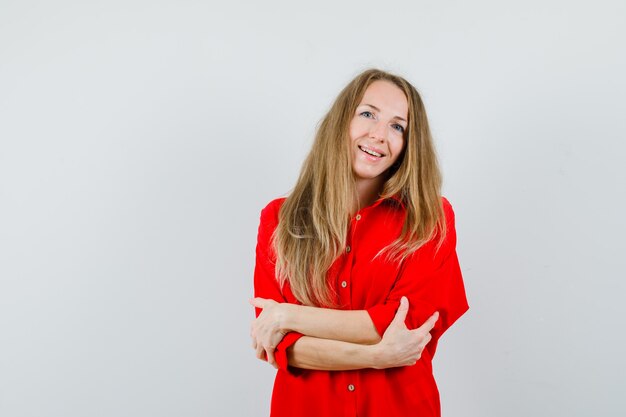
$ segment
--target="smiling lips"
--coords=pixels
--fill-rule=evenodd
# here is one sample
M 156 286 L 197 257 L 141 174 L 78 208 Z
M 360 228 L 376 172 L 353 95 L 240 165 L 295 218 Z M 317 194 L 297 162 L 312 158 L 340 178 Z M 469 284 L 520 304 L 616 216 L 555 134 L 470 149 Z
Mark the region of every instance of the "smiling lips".
M 362 145 L 358 145 L 359 149 L 364 153 L 366 154 L 367 159 L 374 161 L 378 161 L 379 160 L 386 155 L 379 150 L 380 149 L 373 148 L 366 146 Z

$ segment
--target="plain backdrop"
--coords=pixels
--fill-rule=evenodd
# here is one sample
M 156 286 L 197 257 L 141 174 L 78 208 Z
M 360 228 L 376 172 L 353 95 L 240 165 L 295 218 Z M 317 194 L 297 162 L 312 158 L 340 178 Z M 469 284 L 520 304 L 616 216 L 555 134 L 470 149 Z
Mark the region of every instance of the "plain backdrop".
M 625 306 L 626 112 L 626 4 L 622 1 L 338 1 L 58 1 L 0 0 L 0 417 L 201 416 L 268 416 L 274 369 L 255 359 L 249 338 L 254 252 L 260 209 L 272 199 L 290 192 L 318 123 L 342 87 L 360 71 L 374 66 L 401 74 L 418 86 L 426 104 L 445 180 L 444 193 L 457 213 L 458 251 L 471 308 L 442 338 L 434 363 L 445 417 L 626 416 Z

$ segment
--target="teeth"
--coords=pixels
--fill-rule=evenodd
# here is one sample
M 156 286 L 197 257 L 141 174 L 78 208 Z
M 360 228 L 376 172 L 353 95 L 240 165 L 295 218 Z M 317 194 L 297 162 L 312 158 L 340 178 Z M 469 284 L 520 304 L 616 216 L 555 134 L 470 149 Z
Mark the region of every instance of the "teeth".
M 365 148 L 359 146 L 360 149 L 365 152 L 371 155 L 378 157 L 382 157 L 382 154 L 380 154 L 376 152 L 369 149 Z

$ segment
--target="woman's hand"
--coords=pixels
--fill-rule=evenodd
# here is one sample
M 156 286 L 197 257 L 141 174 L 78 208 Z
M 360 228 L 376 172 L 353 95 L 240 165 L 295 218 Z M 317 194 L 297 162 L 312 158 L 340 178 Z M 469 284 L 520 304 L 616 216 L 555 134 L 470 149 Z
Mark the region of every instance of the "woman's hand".
M 405 320 L 409 306 L 408 301 L 406 297 L 402 297 L 399 307 L 393 320 L 385 332 L 381 341 L 375 346 L 376 350 L 376 368 L 380 369 L 393 367 L 408 366 L 414 365 L 421 357 L 421 353 L 427 344 L 432 338 L 430 333 L 440 316 L 437 311 L 420 327 L 410 331 L 405 324 Z
M 289 330 L 283 328 L 281 324 L 285 322 L 287 311 L 287 303 L 279 303 L 273 300 L 258 297 L 250 300 L 250 304 L 263 310 L 259 316 L 252 322 L 251 329 L 252 346 L 256 351 L 257 358 L 264 360 L 267 353 L 267 361 L 277 369 L 277 366 L 274 355 L 275 348 Z

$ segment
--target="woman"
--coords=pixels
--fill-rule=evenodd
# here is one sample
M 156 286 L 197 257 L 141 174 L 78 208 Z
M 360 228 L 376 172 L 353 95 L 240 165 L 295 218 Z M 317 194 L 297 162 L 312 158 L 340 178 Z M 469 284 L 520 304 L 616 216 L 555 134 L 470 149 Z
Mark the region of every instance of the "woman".
M 373 68 L 361 73 L 344 88 L 323 120 L 295 187 L 290 196 L 272 201 L 261 212 L 254 277 L 256 314 L 251 333 L 257 356 L 278 368 L 271 403 L 272 417 L 291 416 L 440 416 L 440 404 L 431 364 L 439 338 L 468 308 L 455 247 L 454 213 L 450 204 L 440 193 L 441 178 L 423 104 L 415 88 L 403 78 Z

